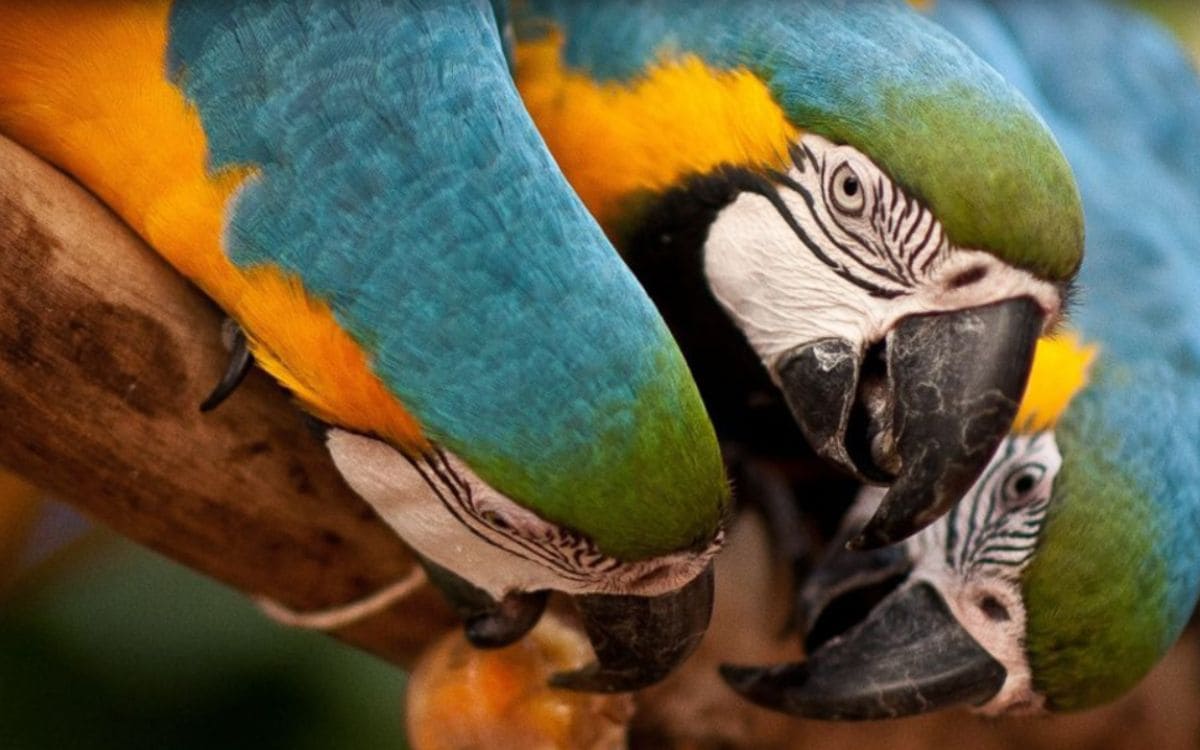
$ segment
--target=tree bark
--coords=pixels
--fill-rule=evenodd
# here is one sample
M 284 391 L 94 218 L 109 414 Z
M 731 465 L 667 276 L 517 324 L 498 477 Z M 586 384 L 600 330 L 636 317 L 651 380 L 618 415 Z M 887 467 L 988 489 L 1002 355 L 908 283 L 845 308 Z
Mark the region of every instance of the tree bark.
M 410 571 L 414 559 L 397 537 L 344 485 L 319 441 L 305 428 L 300 412 L 269 378 L 256 372 L 216 411 L 201 415 L 198 406 L 222 374 L 228 356 L 220 343 L 220 312 L 80 186 L 11 142 L 0 138 L 0 462 L 124 535 L 249 594 L 265 596 L 297 610 L 317 610 L 348 603 L 375 592 Z M 337 637 L 401 665 L 409 664 L 420 648 L 454 622 L 436 594 L 425 587 L 393 607 L 336 633 Z

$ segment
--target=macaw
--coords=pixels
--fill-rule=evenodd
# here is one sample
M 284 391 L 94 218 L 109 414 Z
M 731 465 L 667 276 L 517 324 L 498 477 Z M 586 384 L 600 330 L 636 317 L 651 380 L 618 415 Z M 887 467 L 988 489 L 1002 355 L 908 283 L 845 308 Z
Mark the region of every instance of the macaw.
M 805 444 L 861 480 L 890 485 L 890 492 L 854 543 L 877 547 L 904 538 L 936 519 L 970 487 L 1010 428 L 1039 334 L 1055 324 L 1082 256 L 1083 220 L 1074 178 L 1050 132 L 1026 99 L 954 37 L 901 2 L 830 3 L 781 0 L 741 3 L 701 0 L 589 3 L 566 0 L 529 0 L 515 10 L 517 88 L 565 175 L 647 288 L 683 349 L 723 441 Z
M 1071 316 L 1078 333 L 1042 342 L 1015 429 L 970 492 L 949 514 L 900 546 L 858 553 L 834 547 L 801 590 L 809 654 L 806 663 L 769 668 L 725 667 L 724 676 L 737 691 L 757 702 L 805 717 L 863 719 L 908 715 L 967 701 L 989 714 L 1079 710 L 1111 700 L 1135 684 L 1177 639 L 1200 597 L 1200 296 L 1200 75 L 1159 27 L 1129 10 L 1090 1 L 962 0 L 938 4 L 932 15 L 1021 88 L 1047 117 L 1078 177 L 1087 218 L 1087 260 L 1081 271 L 1082 300 Z M 869 513 L 879 491 L 867 491 L 856 512 Z
M 574 595 L 599 662 L 556 681 L 576 689 L 622 691 L 657 681 L 690 652 L 707 625 L 712 597 L 711 560 L 721 541 L 729 495 L 716 438 L 681 353 L 654 307 L 558 170 L 518 97 L 505 53 L 504 8 L 484 0 L 225 2 L 4 3 L 0 8 L 0 131 L 79 179 L 238 323 L 252 357 L 328 428 L 325 441 L 339 471 L 414 550 L 464 618 L 469 639 L 481 647 L 512 642 L 534 625 L 551 589 Z

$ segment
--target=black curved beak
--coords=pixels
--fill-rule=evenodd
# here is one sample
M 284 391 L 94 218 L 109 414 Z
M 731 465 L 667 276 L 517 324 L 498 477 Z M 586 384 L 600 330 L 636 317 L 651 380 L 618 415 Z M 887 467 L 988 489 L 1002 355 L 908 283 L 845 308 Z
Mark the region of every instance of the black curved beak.
M 998 693 L 1006 680 L 1006 670 L 961 627 L 937 592 L 929 584 L 921 583 L 894 591 L 875 607 L 865 621 L 820 646 L 805 662 L 768 667 L 721 666 L 722 676 L 733 689 L 756 704 L 801 717 L 834 720 L 869 720 L 901 717 L 937 710 L 962 703 L 981 704 Z
M 815 451 L 865 481 L 890 485 L 889 491 L 852 546 L 862 548 L 883 546 L 909 537 L 945 513 L 974 483 L 1011 427 L 1027 381 L 1044 314 L 1032 299 L 1021 297 L 971 309 L 903 318 L 887 336 L 880 351 L 862 352 L 850 341 L 832 338 L 806 344 L 787 355 L 777 368 L 781 389 L 798 424 Z
M 575 690 L 609 693 L 637 690 L 661 681 L 694 651 L 705 633 L 711 616 L 713 600 L 713 566 L 710 562 L 703 572 L 679 590 L 655 597 L 620 595 L 581 595 L 575 599 L 583 618 L 585 629 L 598 661 L 577 671 L 556 674 L 550 679 L 553 686 Z

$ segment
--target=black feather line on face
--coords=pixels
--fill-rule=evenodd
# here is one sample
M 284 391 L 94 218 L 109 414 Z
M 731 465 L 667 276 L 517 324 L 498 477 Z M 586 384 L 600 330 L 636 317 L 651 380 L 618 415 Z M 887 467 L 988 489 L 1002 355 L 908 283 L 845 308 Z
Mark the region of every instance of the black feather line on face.
M 901 291 L 888 290 L 856 276 L 844 265 L 832 259 L 815 239 L 806 232 L 786 205 L 774 184 L 767 183 L 770 192 L 759 193 L 771 202 L 774 207 L 803 245 L 820 261 L 832 270 L 842 279 L 866 291 L 873 297 L 885 299 L 893 299 L 905 293 Z M 837 247 L 861 267 L 878 274 L 897 284 L 904 284 L 901 279 L 871 265 L 834 238 L 821 220 L 816 208 L 816 200 L 808 189 L 781 173 L 773 173 L 776 181 L 800 195 L 807 205 L 825 240 Z
M 453 471 L 443 452 L 438 447 L 433 455 L 425 459 L 406 458 L 438 498 L 446 510 L 473 535 L 491 546 L 534 563 L 554 569 L 561 577 L 579 582 L 587 582 L 589 578 L 566 564 L 561 554 L 527 540 L 497 531 L 497 535 L 514 544 L 522 551 L 512 549 L 480 531 L 465 516 L 470 516 L 482 524 L 487 523 L 478 518 L 470 502 L 471 486 Z

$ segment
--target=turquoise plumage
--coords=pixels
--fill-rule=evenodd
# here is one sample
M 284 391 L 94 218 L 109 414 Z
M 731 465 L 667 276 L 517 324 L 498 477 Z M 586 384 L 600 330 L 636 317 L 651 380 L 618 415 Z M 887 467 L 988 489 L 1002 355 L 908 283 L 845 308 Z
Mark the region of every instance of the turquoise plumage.
M 663 56 L 693 54 L 717 70 L 747 69 L 763 80 L 790 120 L 800 129 L 861 148 L 938 216 L 954 243 L 985 248 L 1022 267 L 1056 279 L 1068 278 L 1077 268 L 1081 250 L 1081 226 L 1070 177 L 1033 107 L 984 62 L 900 0 L 848 4 L 767 0 L 749 4 L 729 0 L 589 3 L 572 0 L 531 0 L 517 17 L 518 36 L 533 37 L 547 24 L 569 29 L 563 48 L 564 63 L 603 82 L 624 82 L 635 78 Z M 1039 212 L 1012 207 L 1021 191 L 1060 193 Z M 933 150 L 927 144 L 939 134 L 954 133 Z M 963 130 L 963 122 L 976 123 L 974 133 Z
M 598 3 L 532 0 L 514 12 L 518 87 L 555 156 L 664 313 L 691 364 L 723 441 L 763 445 L 764 422 L 777 440 L 769 452 L 795 460 L 812 450 L 861 480 L 889 485 L 890 491 L 855 543 L 882 546 L 911 535 L 946 511 L 974 481 L 1011 424 L 1037 334 L 1056 320 L 1082 253 L 1082 217 L 1071 172 L 1048 129 L 1023 97 L 959 41 L 900 1 L 836 4 L 777 0 L 738 4 L 720 0 Z M 789 413 L 798 429 L 785 432 Z
M 1200 254 L 1183 238 L 1200 226 L 1200 100 L 1196 95 L 1195 69 L 1168 34 L 1149 18 L 1105 4 L 1072 0 L 1045 8 L 1035 3 L 993 7 L 975 2 L 938 4 L 933 16 L 997 68 L 1030 99 L 1055 132 L 1080 182 L 1095 186 L 1083 193 L 1089 258 L 1079 277 L 1086 294 L 1072 319 L 1086 333 L 1099 336 L 1107 349 L 1126 362 L 1165 361 L 1182 374 L 1200 373 L 1200 299 L 1185 291 L 1200 288 Z M 1071 19 L 1071 35 L 1052 33 L 1064 17 Z M 1130 294 L 1130 290 L 1162 290 L 1162 294 Z M 1066 60 L 1083 60 L 1086 64 L 1065 65 Z

